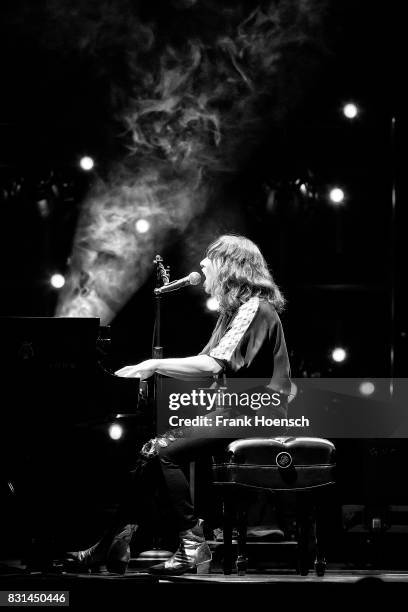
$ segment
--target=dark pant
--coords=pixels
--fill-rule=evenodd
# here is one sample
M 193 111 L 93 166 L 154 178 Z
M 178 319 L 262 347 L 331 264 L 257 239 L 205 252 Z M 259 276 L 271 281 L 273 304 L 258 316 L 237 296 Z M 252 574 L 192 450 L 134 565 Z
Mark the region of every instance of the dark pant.
M 136 466 L 130 473 L 130 481 L 126 486 L 125 494 L 118 512 L 120 521 L 135 523 L 140 525 L 151 524 L 157 517 L 159 508 L 167 508 L 171 519 L 179 532 L 191 528 L 197 523 L 197 519 L 191 497 L 189 484 L 183 468 L 189 463 L 212 455 L 222 451 L 231 440 L 207 438 L 179 438 L 169 442 L 167 446 L 160 448 L 158 455 L 148 459 L 140 458 Z
M 198 460 L 212 455 L 222 451 L 231 440 L 206 438 L 192 438 L 188 439 L 177 439 L 164 448 L 160 449 L 158 457 L 167 492 L 175 518 L 177 526 L 180 531 L 191 528 L 197 523 L 197 519 L 191 498 L 189 484 L 184 472 L 182 466 L 190 462 Z

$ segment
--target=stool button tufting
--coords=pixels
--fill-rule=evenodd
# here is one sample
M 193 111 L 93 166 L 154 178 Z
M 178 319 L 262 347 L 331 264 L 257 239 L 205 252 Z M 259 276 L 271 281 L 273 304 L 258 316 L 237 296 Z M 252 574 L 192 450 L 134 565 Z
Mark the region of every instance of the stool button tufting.
M 275 460 L 278 467 L 283 468 L 287 468 L 291 466 L 292 464 L 292 457 L 288 452 L 284 451 L 279 453 L 278 454 Z

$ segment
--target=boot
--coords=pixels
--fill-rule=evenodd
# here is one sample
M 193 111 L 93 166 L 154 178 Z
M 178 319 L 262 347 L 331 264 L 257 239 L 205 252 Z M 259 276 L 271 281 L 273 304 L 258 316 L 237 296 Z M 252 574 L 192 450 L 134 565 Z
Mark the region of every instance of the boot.
M 199 519 L 198 523 L 192 528 L 179 533 L 180 543 L 178 549 L 172 556 L 164 562 L 149 568 L 147 572 L 157 575 L 181 575 L 185 573 L 203 573 L 207 571 L 212 557 L 210 549 L 205 540 L 202 525 L 203 521 Z
M 120 533 L 115 536 L 108 551 L 106 562 L 106 567 L 109 572 L 120 574 L 125 574 L 130 560 L 131 553 L 130 546 L 131 540 L 138 526 L 130 524 L 124 527 Z
M 88 571 L 101 571 L 102 566 L 106 565 L 107 570 L 112 573 L 125 574 L 130 558 L 130 544 L 133 534 L 138 526 L 129 524 L 119 528 L 117 528 L 106 533 L 99 542 L 85 550 L 74 552 L 68 552 L 66 560 L 66 569 L 73 572 Z

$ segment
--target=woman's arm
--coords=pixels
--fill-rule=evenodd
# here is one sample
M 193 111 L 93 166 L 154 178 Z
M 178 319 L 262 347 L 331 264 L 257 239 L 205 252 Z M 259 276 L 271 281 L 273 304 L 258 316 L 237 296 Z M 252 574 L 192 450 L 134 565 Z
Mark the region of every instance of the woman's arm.
M 170 377 L 183 380 L 191 380 L 211 377 L 211 376 L 220 372 L 222 368 L 216 360 L 207 355 L 198 355 L 184 358 L 150 359 L 135 365 L 126 366 L 115 372 L 116 375 L 124 377 L 138 377 L 142 379 L 150 378 L 154 373 L 158 373 Z
M 209 377 L 220 372 L 222 368 L 216 360 L 207 355 L 199 355 L 195 356 L 182 358 L 173 358 L 156 360 L 158 361 L 156 369 L 157 373 L 174 378 L 189 379 Z

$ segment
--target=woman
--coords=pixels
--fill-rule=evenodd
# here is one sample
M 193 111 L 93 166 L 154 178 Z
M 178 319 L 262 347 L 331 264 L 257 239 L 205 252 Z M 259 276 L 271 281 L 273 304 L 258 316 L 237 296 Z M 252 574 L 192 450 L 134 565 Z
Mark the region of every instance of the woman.
M 209 246 L 205 257 L 200 264 L 205 277 L 204 290 L 219 301 L 220 315 L 209 342 L 200 354 L 186 358 L 152 359 L 122 368 L 115 373 L 120 376 L 146 379 L 156 373 L 165 376 L 185 380 L 218 376 L 238 377 L 263 379 L 268 389 L 279 393 L 286 399 L 290 392 L 290 366 L 282 327 L 278 313 L 284 308 L 284 299 L 271 274 L 259 249 L 252 241 L 240 236 L 224 235 Z M 181 465 L 212 453 L 221 441 L 207 438 L 170 438 L 153 441 L 141 450 L 144 456 L 134 473 L 133 486 L 128 488 L 127 497 L 120 506 L 113 525 L 105 534 L 101 541 L 89 549 L 70 554 L 81 568 L 90 568 L 105 562 L 110 570 L 124 572 L 130 555 L 129 543 L 136 525 L 148 519 L 155 485 L 161 480 L 179 533 L 180 547 L 170 559 L 148 570 L 153 573 L 176 575 L 195 571 L 212 558 L 203 534 L 202 521 L 196 516 L 190 495 L 189 486 Z M 282 402 L 274 412 L 274 416 L 286 416 L 286 403 Z

